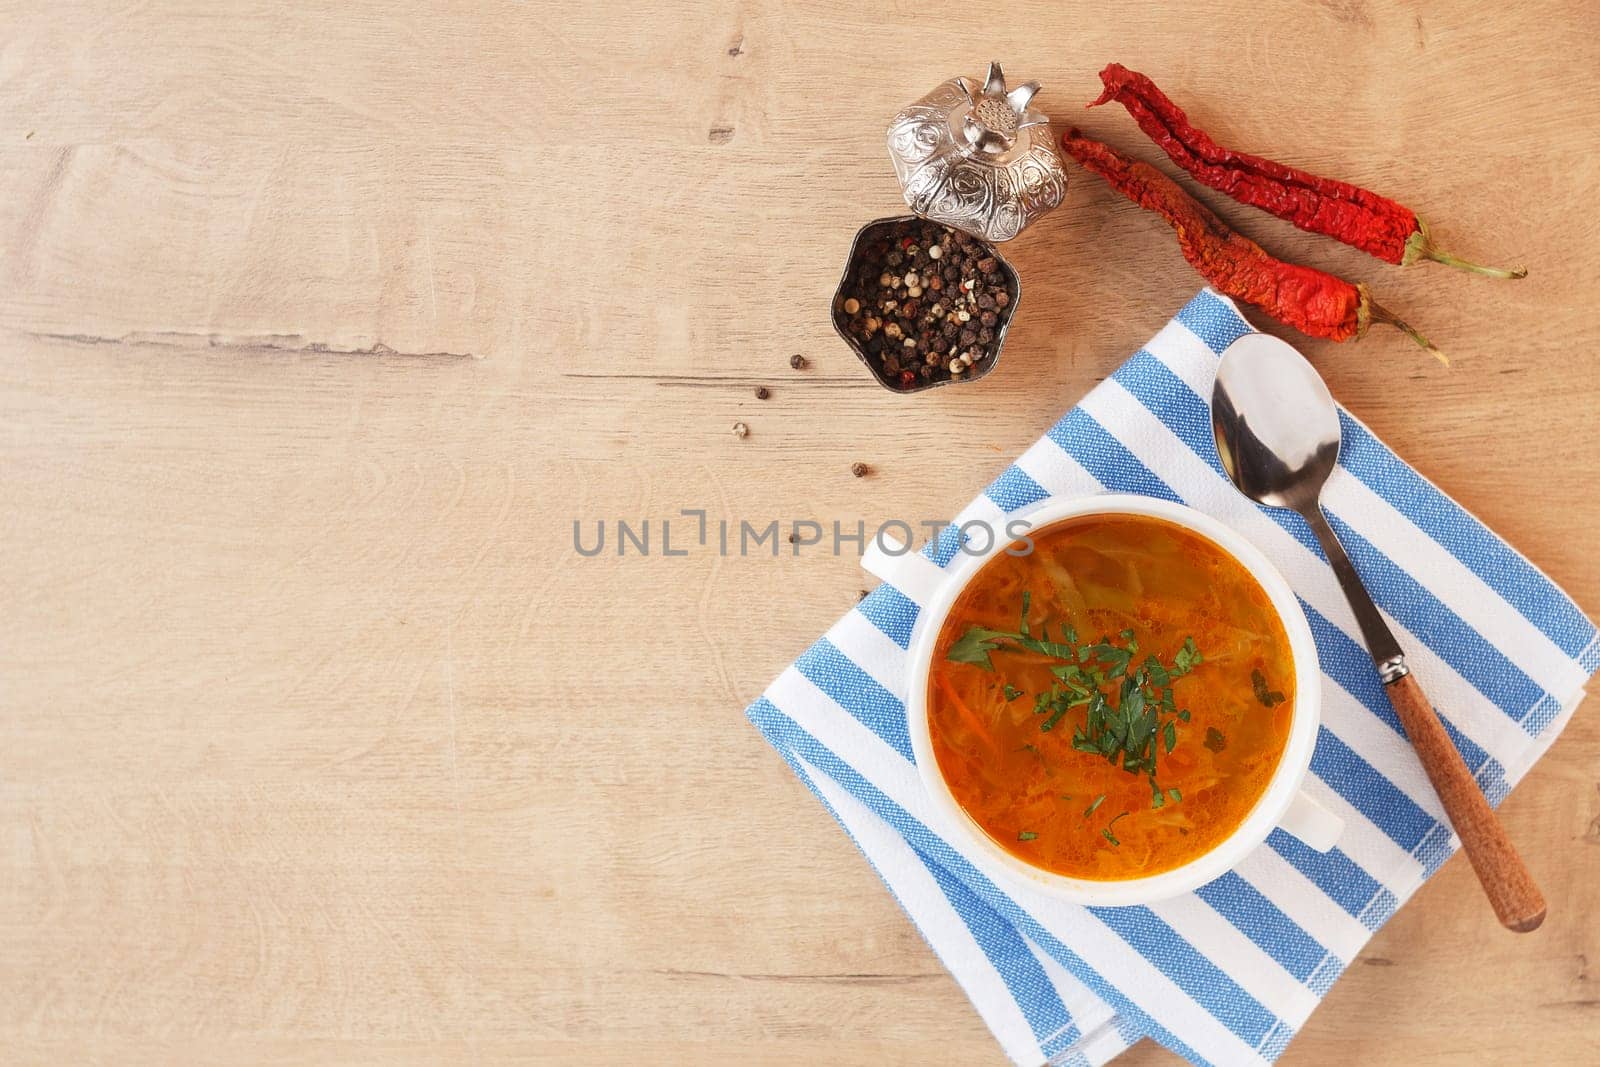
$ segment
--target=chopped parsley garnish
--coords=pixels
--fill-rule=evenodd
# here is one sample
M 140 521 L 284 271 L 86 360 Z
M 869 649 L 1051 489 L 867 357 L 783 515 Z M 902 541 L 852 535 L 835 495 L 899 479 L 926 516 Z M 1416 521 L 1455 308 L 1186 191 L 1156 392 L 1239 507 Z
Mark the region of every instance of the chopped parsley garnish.
M 1264 676 L 1259 669 L 1253 669 L 1251 676 L 1252 687 L 1257 700 L 1265 707 L 1270 708 L 1286 699 L 1285 694 L 1279 691 L 1269 690 Z
M 1036 839 L 1038 835 L 1034 832 L 1025 830 L 1018 833 L 1018 841 L 1021 842 L 1031 841 Z
M 1057 661 L 1049 670 L 1055 679 L 1046 691 L 1034 694 L 1034 713 L 1041 716 L 1040 731 L 1049 733 L 1070 713 L 1083 708 L 1082 724 L 1074 723 L 1071 748 L 1101 757 L 1131 774 L 1145 774 L 1152 790 L 1152 808 L 1164 805 L 1170 795 L 1157 784 L 1158 755 L 1172 752 L 1178 740 L 1177 723 L 1190 721 L 1190 711 L 1177 707 L 1172 683 L 1193 671 L 1204 659 L 1190 636 L 1167 664 L 1154 654 L 1138 659 L 1140 648 L 1132 629 L 1081 644 L 1077 630 L 1069 625 L 1059 628 L 1060 641 L 1050 639 L 1048 620 L 1033 634 L 1028 621 L 1032 595 L 1024 591 L 1019 625 L 1015 633 L 971 625 L 947 651 L 947 659 L 993 671 L 992 653 L 1028 652 Z M 1004 692 L 1008 701 L 1023 694 L 1007 683 Z M 1091 814 L 1098 800 L 1084 814 Z

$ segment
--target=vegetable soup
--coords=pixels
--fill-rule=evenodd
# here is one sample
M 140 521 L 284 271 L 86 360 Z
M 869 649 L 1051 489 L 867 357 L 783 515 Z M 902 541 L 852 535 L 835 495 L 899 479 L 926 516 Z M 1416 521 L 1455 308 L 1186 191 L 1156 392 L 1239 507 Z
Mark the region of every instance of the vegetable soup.
M 979 570 L 948 613 L 936 643 L 927 698 L 931 741 L 939 768 L 959 804 L 990 837 L 1030 865 L 1081 879 L 1120 880 L 1150 876 L 1181 866 L 1220 845 L 1245 818 L 1269 784 L 1288 739 L 1294 703 L 1294 665 L 1287 635 L 1266 593 L 1243 565 L 1205 537 L 1165 520 L 1129 515 L 1087 515 L 1043 527 L 994 557 Z

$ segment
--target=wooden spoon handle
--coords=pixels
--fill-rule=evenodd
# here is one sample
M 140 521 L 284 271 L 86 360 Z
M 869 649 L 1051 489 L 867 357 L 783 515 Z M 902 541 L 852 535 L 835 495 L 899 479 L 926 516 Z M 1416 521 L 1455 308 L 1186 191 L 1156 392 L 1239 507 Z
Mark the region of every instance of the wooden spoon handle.
M 1444 728 L 1414 675 L 1408 674 L 1385 686 L 1389 697 L 1501 923 L 1510 930 L 1523 933 L 1536 929 L 1545 918 L 1547 907 L 1544 898 Z

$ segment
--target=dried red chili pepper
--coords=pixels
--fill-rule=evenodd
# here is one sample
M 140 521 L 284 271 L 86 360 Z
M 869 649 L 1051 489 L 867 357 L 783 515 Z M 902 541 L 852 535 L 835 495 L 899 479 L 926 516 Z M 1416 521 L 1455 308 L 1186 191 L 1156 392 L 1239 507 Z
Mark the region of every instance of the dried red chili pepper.
M 1398 327 L 1419 344 L 1437 353 L 1437 349 L 1421 334 L 1372 301 L 1364 285 L 1355 284 L 1319 270 L 1278 260 L 1252 241 L 1234 231 L 1163 172 L 1071 129 L 1062 136 L 1063 151 L 1138 205 L 1159 214 L 1175 229 L 1183 255 L 1217 290 L 1262 309 L 1272 317 L 1309 335 L 1343 341 L 1360 337 L 1372 321 Z
M 1404 266 L 1425 258 L 1469 271 L 1502 278 L 1524 278 L 1527 268 L 1506 269 L 1470 263 L 1433 247 L 1426 224 L 1408 207 L 1350 183 L 1321 177 L 1262 157 L 1224 148 L 1188 121 L 1187 115 L 1144 75 L 1113 62 L 1099 73 L 1105 90 L 1090 108 L 1114 99 L 1123 105 L 1141 128 L 1172 160 L 1203 183 L 1242 202 L 1259 207 L 1308 231 L 1330 236 L 1388 262 Z

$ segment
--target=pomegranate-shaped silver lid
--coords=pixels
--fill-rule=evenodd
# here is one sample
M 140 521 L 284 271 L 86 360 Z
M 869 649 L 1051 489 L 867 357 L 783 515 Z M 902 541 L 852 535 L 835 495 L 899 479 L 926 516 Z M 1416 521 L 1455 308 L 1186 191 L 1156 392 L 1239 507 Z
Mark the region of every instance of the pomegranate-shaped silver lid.
M 899 112 L 888 128 L 888 149 L 907 204 L 915 213 L 993 242 L 1007 241 L 1062 202 L 1068 181 L 1046 117 L 1029 106 L 1040 85 L 1031 81 L 1009 91 L 1000 64 L 991 61 L 983 87 L 977 91 L 964 76 L 950 79 Z

